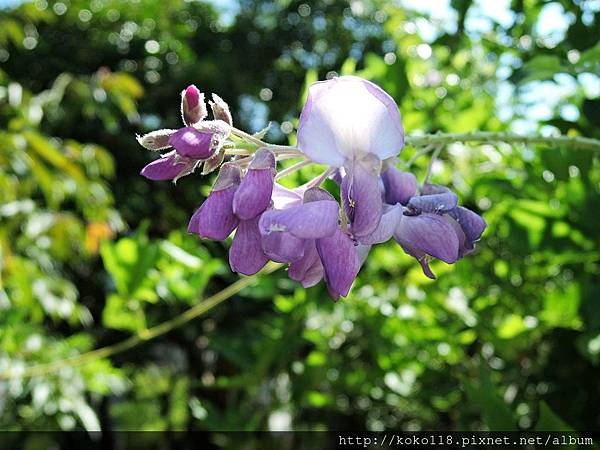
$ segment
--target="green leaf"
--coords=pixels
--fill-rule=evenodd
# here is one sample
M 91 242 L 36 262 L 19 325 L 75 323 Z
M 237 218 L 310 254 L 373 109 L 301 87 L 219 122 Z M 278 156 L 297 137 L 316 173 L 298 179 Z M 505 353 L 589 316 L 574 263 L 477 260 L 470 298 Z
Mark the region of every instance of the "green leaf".
M 519 335 L 528 330 L 523 317 L 516 314 L 512 314 L 507 316 L 499 326 L 497 330 L 497 335 L 502 339 L 511 339 Z
M 112 276 L 117 290 L 123 296 L 135 297 L 137 291 L 145 281 L 149 271 L 156 265 L 159 255 L 159 246 L 148 242 L 144 235 L 137 235 L 132 238 L 123 238 L 115 243 L 107 242 L 103 243 L 100 252 L 105 266 Z
M 548 326 L 578 329 L 581 327 L 582 323 L 579 313 L 580 296 L 579 287 L 576 283 L 571 283 L 564 289 L 556 289 L 547 293 L 544 300 L 544 308 L 541 312 L 540 317 Z
M 146 322 L 143 309 L 139 301 L 125 299 L 116 293 L 109 295 L 103 311 L 103 324 L 107 327 L 111 328 L 136 332 L 146 328 Z
M 567 424 L 558 416 L 557 416 L 547 404 L 546 402 L 542 401 L 539 407 L 539 418 L 536 424 L 535 431 L 554 432 L 562 431 L 571 432 L 575 430 Z
M 491 373 L 485 362 L 481 361 L 479 371 L 479 384 L 465 379 L 463 383 L 466 392 L 469 399 L 480 411 L 485 425 L 492 431 L 511 431 L 516 430 L 516 422 L 511 411 L 508 406 L 499 395 L 491 379 Z

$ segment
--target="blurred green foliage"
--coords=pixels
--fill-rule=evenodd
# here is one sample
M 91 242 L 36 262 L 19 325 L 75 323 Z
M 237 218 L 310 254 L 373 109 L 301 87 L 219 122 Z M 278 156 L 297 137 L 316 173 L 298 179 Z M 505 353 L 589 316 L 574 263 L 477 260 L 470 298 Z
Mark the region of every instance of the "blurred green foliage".
M 511 23 L 491 20 L 483 32 L 472 26 L 482 3 L 452 0 L 448 10 L 456 15 L 451 27 L 415 10 L 377 1 L 298 2 L 286 0 L 225 2 L 222 11 L 202 2 L 151 0 L 127 3 L 114 0 L 34 1 L 0 13 L 0 373 L 60 359 L 116 342 L 170 318 L 237 279 L 226 265 L 226 245 L 201 241 L 184 233 L 188 218 L 206 194 L 210 181 L 188 176 L 177 184 L 148 182 L 137 174 L 151 156 L 137 146 L 133 135 L 159 127 L 178 126 L 178 92 L 189 82 L 222 96 L 231 104 L 238 127 L 255 132 L 273 120 L 268 140 L 294 143 L 293 131 L 307 83 L 330 75 L 354 73 L 377 82 L 397 100 L 408 132 L 528 129 L 600 138 L 600 77 L 599 10 L 588 2 L 513 1 Z M 435 283 L 422 276 L 419 266 L 392 242 L 374 249 L 349 298 L 333 305 L 322 286 L 304 290 L 277 271 L 200 319 L 133 350 L 44 376 L 0 381 L 0 428 L 14 430 L 59 429 L 148 430 L 379 429 L 425 430 L 600 429 L 600 317 L 599 248 L 600 168 L 595 154 L 576 150 L 496 145 L 473 147 L 455 144 L 448 147 L 433 172 L 434 181 L 453 186 L 465 205 L 482 213 L 490 225 L 474 255 L 452 266 L 434 262 Z M 549 5 L 561 8 L 567 31 L 553 41 L 540 33 L 538 19 Z M 545 92 L 542 116 L 532 114 L 532 92 Z M 420 157 L 413 168 L 421 177 L 429 161 Z M 311 174 L 308 170 L 285 181 L 298 184 Z M 407 162 L 415 151 L 407 147 L 400 158 Z M 425 38 L 422 31 L 433 28 L 434 34 Z

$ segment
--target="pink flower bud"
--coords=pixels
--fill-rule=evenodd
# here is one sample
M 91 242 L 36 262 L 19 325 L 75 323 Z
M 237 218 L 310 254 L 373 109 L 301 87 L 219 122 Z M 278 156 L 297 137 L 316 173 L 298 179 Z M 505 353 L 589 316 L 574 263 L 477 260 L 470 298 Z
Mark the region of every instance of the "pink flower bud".
M 203 120 L 207 115 L 207 111 L 204 99 L 204 94 L 201 93 L 195 85 L 189 85 L 182 93 L 181 111 L 183 120 L 186 125 L 190 126 Z

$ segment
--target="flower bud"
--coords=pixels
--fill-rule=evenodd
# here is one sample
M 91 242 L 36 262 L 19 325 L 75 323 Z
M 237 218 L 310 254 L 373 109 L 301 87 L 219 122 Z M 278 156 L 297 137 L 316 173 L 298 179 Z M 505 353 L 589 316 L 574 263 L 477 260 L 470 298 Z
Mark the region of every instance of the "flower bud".
M 255 154 L 254 158 L 250 164 L 246 175 L 242 180 L 238 189 L 235 194 L 233 208 L 236 215 L 243 220 L 248 220 L 257 216 L 263 212 L 269 207 L 273 190 L 276 162 L 274 154 L 269 150 L 265 148 L 261 148 Z
M 181 102 L 181 112 L 184 123 L 189 126 L 199 122 L 207 116 L 207 111 L 204 99 L 204 94 L 201 93 L 195 85 L 189 85 L 181 94 L 182 99 Z
M 188 232 L 197 234 L 203 237 L 215 240 L 225 240 L 237 226 L 240 221 L 233 212 L 233 198 L 240 181 L 240 172 L 238 167 L 230 164 L 223 165 L 211 192 L 209 196 L 201 206 L 194 214 L 191 219 L 188 226 Z
M 166 129 L 161 129 L 146 134 L 142 136 L 136 136 L 138 143 L 144 147 L 149 150 L 156 151 L 162 150 L 171 147 L 170 139 L 178 130 Z
M 209 101 L 210 106 L 214 116 L 215 120 L 221 120 L 229 125 L 233 124 L 232 116 L 228 105 L 223 99 L 216 94 L 212 93 L 212 101 Z

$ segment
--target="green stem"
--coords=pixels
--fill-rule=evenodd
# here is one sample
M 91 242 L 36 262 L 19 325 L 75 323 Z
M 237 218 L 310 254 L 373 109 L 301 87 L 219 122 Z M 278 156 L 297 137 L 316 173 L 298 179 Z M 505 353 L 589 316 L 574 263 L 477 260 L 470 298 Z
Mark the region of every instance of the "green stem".
M 230 148 L 225 150 L 225 155 L 244 156 L 252 155 L 254 153 L 252 152 L 244 149 L 238 148 Z
M 276 175 L 275 180 L 278 180 L 287 176 L 295 172 L 296 172 L 306 166 L 312 164 L 312 160 L 304 160 L 294 164 L 293 165 L 282 170 Z
M 553 146 L 558 145 L 571 148 L 577 148 L 596 151 L 600 151 L 600 140 L 578 136 L 528 136 L 505 132 L 469 132 L 465 133 L 442 133 L 418 135 L 408 135 L 405 140 L 406 145 L 413 147 L 421 147 L 431 145 L 445 145 L 458 142 L 479 144 L 503 142 L 511 144 L 539 144 Z
M 51 374 L 67 367 L 79 366 L 126 351 L 138 345 L 156 338 L 167 333 L 172 330 L 181 326 L 202 315 L 247 287 L 255 283 L 261 275 L 265 275 L 273 272 L 282 266 L 282 264 L 270 262 L 259 274 L 242 278 L 215 294 L 173 318 L 153 327 L 140 331 L 136 334 L 116 344 L 100 348 L 71 357 L 43 364 L 28 367 L 22 370 L 8 371 L 0 374 L 0 380 L 5 380 L 18 378 L 20 379 Z
M 428 181 L 431 175 L 433 166 L 443 148 L 444 147 L 440 145 L 435 148 L 435 149 L 433 154 L 429 162 L 423 182 L 424 186 Z

